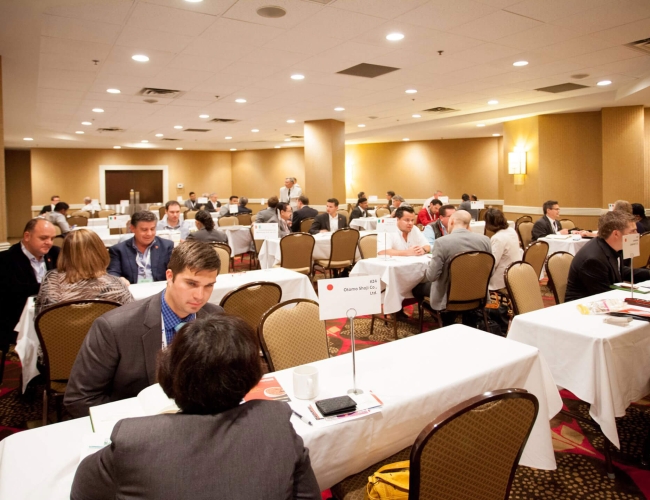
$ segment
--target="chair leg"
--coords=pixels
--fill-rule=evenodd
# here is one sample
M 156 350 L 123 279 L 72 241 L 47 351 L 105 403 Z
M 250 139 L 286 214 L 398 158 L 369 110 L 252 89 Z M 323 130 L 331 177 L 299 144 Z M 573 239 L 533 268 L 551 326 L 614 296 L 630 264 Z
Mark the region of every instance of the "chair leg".
M 419 326 L 419 333 L 422 333 L 423 325 L 424 306 L 424 302 L 422 301 L 423 302 L 418 302 Z
M 375 318 L 375 314 L 371 315 L 371 322 L 370 333 L 371 337 L 373 334 L 374 324 Z
M 434 311 L 436 319 L 438 323 L 438 328 L 442 328 L 443 326 L 443 322 L 442 317 L 439 311 Z
M 397 313 L 396 313 L 393 318 L 393 325 L 395 340 L 397 340 L 399 339 L 397 331 L 398 322 L 397 317 Z
M 43 392 L 43 405 L 42 422 L 42 426 L 46 426 L 48 422 L 48 390 L 46 387 Z
M 483 311 L 483 315 L 486 332 L 491 333 L 489 327 L 487 312 L 484 306 L 482 313 Z
M 7 349 L 3 349 L 0 353 L 0 384 L 2 384 L 4 373 L 6 358 L 6 353 Z

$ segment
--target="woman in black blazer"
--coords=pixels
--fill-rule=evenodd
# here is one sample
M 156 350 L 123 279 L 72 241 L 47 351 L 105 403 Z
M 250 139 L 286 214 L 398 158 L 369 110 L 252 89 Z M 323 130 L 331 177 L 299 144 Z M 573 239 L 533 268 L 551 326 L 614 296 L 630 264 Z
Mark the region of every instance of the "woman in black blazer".
M 195 221 L 198 231 L 190 233 L 187 239 L 192 241 L 192 239 L 209 243 L 216 242 L 227 243 L 227 238 L 226 233 L 215 228 L 214 221 L 208 211 L 201 210 L 196 213 Z
M 258 344 L 254 333 L 245 321 L 236 316 L 220 315 L 196 320 L 181 328 L 168 348 L 159 354 L 157 377 L 164 392 L 177 403 L 181 413 L 124 419 L 118 422 L 112 432 L 110 445 L 84 459 L 79 465 L 72 485 L 71 500 L 105 500 L 119 498 L 168 500 L 187 499 L 197 500 L 208 499 L 249 500 L 253 499 L 280 500 L 298 499 L 320 500 L 321 495 L 309 458 L 309 453 L 290 422 L 291 408 L 284 402 L 255 400 L 240 405 L 241 400 L 259 381 L 262 375 Z

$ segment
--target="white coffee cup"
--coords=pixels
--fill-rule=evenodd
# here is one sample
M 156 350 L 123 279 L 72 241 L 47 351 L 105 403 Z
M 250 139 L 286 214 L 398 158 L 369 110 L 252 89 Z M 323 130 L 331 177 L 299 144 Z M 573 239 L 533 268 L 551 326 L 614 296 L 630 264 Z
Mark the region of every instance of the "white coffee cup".
M 319 389 L 318 369 L 312 365 L 303 365 L 295 368 L 293 372 L 293 388 L 295 397 L 299 399 L 313 399 L 318 395 Z

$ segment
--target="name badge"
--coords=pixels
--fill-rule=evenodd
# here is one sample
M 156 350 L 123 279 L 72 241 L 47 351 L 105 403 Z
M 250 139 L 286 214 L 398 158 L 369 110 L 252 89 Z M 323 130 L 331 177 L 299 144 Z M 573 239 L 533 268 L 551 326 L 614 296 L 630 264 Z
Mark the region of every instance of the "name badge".
M 148 283 L 152 283 L 153 281 L 153 279 L 151 278 L 145 278 L 139 277 L 138 280 L 137 284 Z

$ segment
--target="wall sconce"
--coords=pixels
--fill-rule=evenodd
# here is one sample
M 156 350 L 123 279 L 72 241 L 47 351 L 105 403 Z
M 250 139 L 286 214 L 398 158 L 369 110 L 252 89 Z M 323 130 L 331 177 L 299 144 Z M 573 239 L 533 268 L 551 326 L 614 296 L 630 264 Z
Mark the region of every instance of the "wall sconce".
M 508 153 L 508 173 L 516 175 L 522 175 L 526 174 L 526 152 L 515 147 L 515 151 Z

